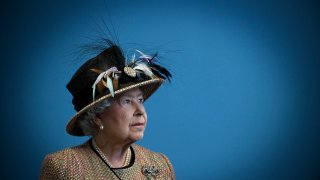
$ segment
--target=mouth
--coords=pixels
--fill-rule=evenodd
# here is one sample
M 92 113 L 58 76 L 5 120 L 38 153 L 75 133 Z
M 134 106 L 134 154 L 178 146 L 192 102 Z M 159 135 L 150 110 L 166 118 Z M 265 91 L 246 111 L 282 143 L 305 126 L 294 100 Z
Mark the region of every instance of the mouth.
M 129 126 L 133 127 L 144 127 L 145 125 L 145 123 L 141 123 L 137 122 L 139 123 L 134 123 Z

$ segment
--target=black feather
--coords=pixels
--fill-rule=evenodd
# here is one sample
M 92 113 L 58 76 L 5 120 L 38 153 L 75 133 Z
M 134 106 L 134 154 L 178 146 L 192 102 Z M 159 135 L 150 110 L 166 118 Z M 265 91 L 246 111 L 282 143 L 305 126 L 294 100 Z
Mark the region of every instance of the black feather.
M 168 81 L 171 82 L 170 79 L 171 77 L 172 79 L 172 76 L 168 70 L 161 66 L 156 64 L 152 64 L 152 67 L 158 71 L 162 74 L 166 76 L 166 79 L 170 80 Z
M 160 72 L 155 69 L 151 68 L 152 73 L 159 77 L 163 79 L 165 79 L 167 78 L 163 76 Z M 170 81 L 170 80 L 169 79 L 169 81 Z
M 168 70 L 161 66 L 156 64 L 153 64 L 154 67 L 163 74 L 164 74 L 169 77 L 173 77 L 172 76 Z
M 158 55 L 158 51 L 151 59 L 151 61 Z

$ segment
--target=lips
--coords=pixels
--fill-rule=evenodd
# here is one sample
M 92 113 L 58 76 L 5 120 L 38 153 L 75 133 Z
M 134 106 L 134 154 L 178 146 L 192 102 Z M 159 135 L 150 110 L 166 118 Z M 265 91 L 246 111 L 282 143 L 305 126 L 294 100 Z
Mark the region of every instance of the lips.
M 145 127 L 145 123 L 141 122 L 136 122 L 130 125 L 130 126 L 135 129 L 138 129 L 143 130 Z
M 144 126 L 146 124 L 142 123 L 138 123 L 140 122 L 131 124 L 131 126 L 136 127 Z

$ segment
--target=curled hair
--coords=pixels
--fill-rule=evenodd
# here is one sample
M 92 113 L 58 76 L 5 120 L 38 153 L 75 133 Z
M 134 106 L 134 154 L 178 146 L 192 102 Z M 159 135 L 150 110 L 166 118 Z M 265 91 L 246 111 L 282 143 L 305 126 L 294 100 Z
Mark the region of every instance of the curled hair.
M 78 125 L 83 132 L 85 136 L 93 136 L 96 132 L 97 127 L 93 120 L 101 114 L 103 113 L 106 108 L 110 106 L 110 102 L 107 100 L 105 100 L 101 102 L 90 108 L 85 112 L 78 118 Z

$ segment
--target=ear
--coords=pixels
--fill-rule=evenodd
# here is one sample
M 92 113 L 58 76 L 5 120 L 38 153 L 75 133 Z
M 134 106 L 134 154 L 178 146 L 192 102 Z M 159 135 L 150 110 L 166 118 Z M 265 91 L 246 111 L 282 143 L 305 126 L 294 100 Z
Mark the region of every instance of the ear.
M 97 117 L 93 119 L 93 121 L 99 128 L 102 124 L 102 120 L 99 118 Z

